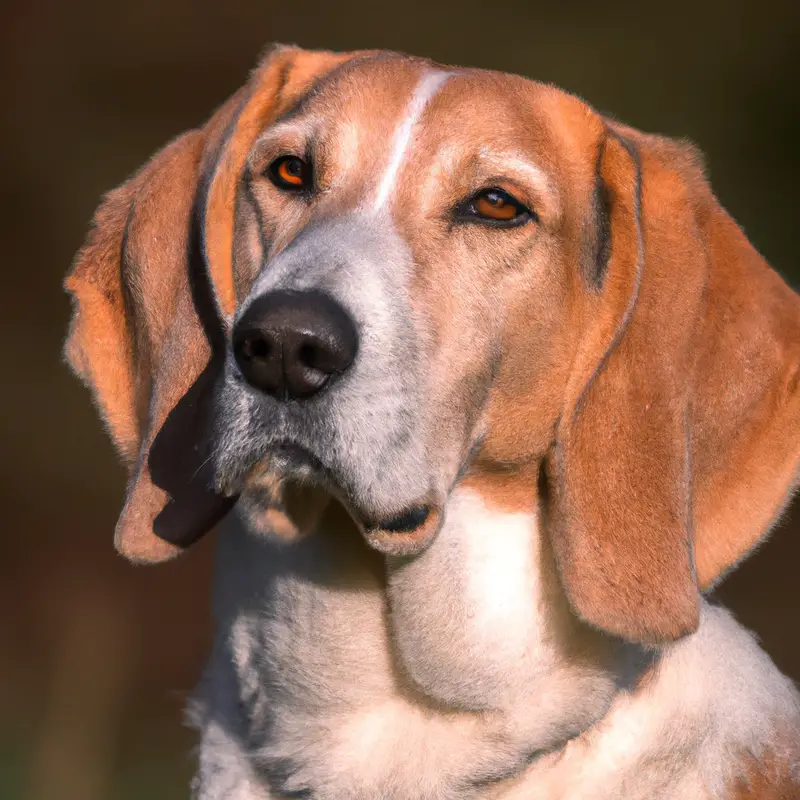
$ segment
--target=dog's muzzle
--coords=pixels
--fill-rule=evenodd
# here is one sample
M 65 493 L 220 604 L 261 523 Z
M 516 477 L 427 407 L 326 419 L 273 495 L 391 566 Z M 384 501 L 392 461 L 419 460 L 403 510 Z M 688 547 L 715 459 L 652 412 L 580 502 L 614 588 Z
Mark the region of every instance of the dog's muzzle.
M 327 293 L 314 289 L 300 291 L 280 289 L 265 293 L 254 300 L 234 327 L 232 338 L 234 358 L 244 380 L 257 394 L 268 396 L 281 417 L 286 411 L 302 420 L 320 395 L 354 366 L 359 350 L 359 334 L 349 313 Z M 285 476 L 312 476 L 328 487 L 344 503 L 368 542 L 377 550 L 401 556 L 415 551 L 428 542 L 439 526 L 442 512 L 433 498 L 421 497 L 418 502 L 387 518 L 380 518 L 360 507 L 359 499 L 346 490 L 338 470 L 331 470 L 322 453 L 315 455 L 307 432 L 301 438 L 306 440 L 305 446 L 291 437 L 272 443 L 268 457 L 272 467 Z M 307 424 L 314 426 L 312 411 Z

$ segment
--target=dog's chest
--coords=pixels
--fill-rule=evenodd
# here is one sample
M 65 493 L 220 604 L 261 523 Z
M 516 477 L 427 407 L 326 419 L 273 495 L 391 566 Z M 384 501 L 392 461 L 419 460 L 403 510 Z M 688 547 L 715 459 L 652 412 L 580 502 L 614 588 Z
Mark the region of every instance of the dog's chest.
M 539 584 L 538 539 L 532 514 L 496 515 L 470 495 L 452 500 L 445 527 L 429 551 L 411 562 L 383 565 L 358 542 L 344 542 L 321 535 L 284 548 L 233 531 L 221 554 L 220 614 L 227 620 L 229 651 L 221 657 L 234 667 L 243 745 L 254 765 L 277 792 L 311 791 L 313 797 L 482 797 L 485 785 L 519 771 L 539 746 L 553 743 L 570 730 L 538 703 L 535 693 L 558 694 L 570 677 L 555 668 L 555 657 L 545 643 Z

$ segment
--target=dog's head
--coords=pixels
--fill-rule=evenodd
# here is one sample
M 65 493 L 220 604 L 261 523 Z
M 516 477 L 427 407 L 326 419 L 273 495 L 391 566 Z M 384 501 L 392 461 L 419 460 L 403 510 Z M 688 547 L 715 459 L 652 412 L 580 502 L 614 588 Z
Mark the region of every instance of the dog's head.
M 457 70 L 390 53 L 331 54 L 280 47 L 271 51 L 246 85 L 203 128 L 180 137 L 105 201 L 66 285 L 76 301 L 67 356 L 94 391 L 100 409 L 132 475 L 117 532 L 117 548 L 134 561 L 162 561 L 204 533 L 241 497 L 252 518 L 277 529 L 297 485 L 314 485 L 343 504 L 372 546 L 388 554 L 414 555 L 436 536 L 454 485 L 469 484 L 499 507 L 543 506 L 562 583 L 577 615 L 602 629 L 638 642 L 665 640 L 691 631 L 697 623 L 699 590 L 706 588 L 756 544 L 776 516 L 795 482 L 800 435 L 800 301 L 756 252 L 713 196 L 692 147 L 645 135 L 607 120 L 572 95 L 518 77 L 474 70 Z

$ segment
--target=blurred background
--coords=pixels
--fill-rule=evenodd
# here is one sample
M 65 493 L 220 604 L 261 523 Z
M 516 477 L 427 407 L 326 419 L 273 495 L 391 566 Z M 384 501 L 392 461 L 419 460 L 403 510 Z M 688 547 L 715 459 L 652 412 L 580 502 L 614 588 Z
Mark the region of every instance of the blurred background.
M 125 480 L 86 393 L 61 363 L 60 348 L 70 309 L 59 285 L 102 194 L 122 181 L 168 139 L 201 121 L 242 83 L 266 42 L 275 41 L 336 49 L 386 47 L 426 55 L 441 61 L 512 71 L 556 83 L 637 127 L 691 138 L 705 151 L 716 192 L 771 263 L 796 285 L 800 279 L 797 212 L 800 55 L 800 4 L 796 0 L 738 3 L 727 0 L 674 0 L 670 3 L 506 0 L 502 2 L 407 0 L 397 5 L 359 0 L 281 4 L 267 0 L 139 0 L 125 3 L 82 0 L 5 0 L 0 8 L 0 235 L 3 281 L 0 297 L 0 362 L 6 365 L 0 391 L 0 740 L 0 797 L 71 800 L 187 797 L 195 736 L 181 725 L 184 700 L 198 678 L 209 640 L 208 593 L 214 545 L 210 536 L 176 564 L 133 569 L 112 552 L 112 535 Z M 775 661 L 796 679 L 800 678 L 800 503 L 761 551 L 724 584 L 719 594 L 759 636 Z

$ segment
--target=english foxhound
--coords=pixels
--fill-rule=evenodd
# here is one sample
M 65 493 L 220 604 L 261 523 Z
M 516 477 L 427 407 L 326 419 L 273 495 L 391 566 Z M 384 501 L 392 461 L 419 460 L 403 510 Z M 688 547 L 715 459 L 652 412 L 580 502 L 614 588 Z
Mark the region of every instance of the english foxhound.
M 66 284 L 75 302 L 66 355 L 89 386 L 132 476 L 115 537 L 120 552 L 137 563 L 167 560 L 222 520 L 215 594 L 216 641 L 193 715 L 202 737 L 195 795 L 203 800 L 220 798 L 598 800 L 800 797 L 800 697 L 746 630 L 702 595 L 766 534 L 794 487 L 800 458 L 800 299 L 764 261 L 713 196 L 694 148 L 617 124 L 568 93 L 515 76 L 445 66 L 388 52 L 341 54 L 276 47 L 248 81 L 203 127 L 180 136 L 104 202 Z

